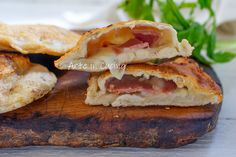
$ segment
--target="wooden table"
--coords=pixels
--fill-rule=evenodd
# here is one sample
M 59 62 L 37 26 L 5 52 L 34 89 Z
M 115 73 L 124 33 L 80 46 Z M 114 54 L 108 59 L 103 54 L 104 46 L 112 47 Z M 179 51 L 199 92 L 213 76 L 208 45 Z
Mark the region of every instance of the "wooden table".
M 146 149 L 136 148 L 125 148 L 121 147 L 115 148 L 107 148 L 103 149 L 95 148 L 74 148 L 64 147 L 42 146 L 35 146 L 19 148 L 4 149 L 0 149 L 0 157 L 9 157 L 13 156 L 26 157 L 36 156 L 37 157 L 41 156 L 48 157 L 55 156 L 59 157 L 68 156 L 66 157 L 83 156 L 91 157 L 94 156 L 111 156 L 111 155 L 119 157 L 124 155 L 133 157 L 140 156 L 186 156 L 197 157 L 201 156 L 206 157 L 235 156 L 236 152 L 236 117 L 235 110 L 236 112 L 236 107 L 234 103 L 236 100 L 236 59 L 233 62 L 221 65 L 214 65 L 214 68 L 218 74 L 220 78 L 223 85 L 224 91 L 224 97 L 223 106 L 218 123 L 216 129 L 212 132 L 204 136 L 194 143 L 186 146 L 174 149 L 158 149 L 150 148 Z
M 180 148 L 174 149 L 156 149 L 152 148 L 148 149 L 132 148 L 122 148 L 124 147 L 116 148 L 108 148 L 104 149 L 92 148 L 80 148 L 58 147 L 40 147 L 36 146 L 34 147 L 30 147 L 7 149 L 0 149 L 0 157 L 33 157 L 31 156 L 38 157 L 72 157 L 79 156 L 84 157 L 84 156 L 88 157 L 101 156 L 99 157 L 108 156 L 113 156 L 118 157 L 122 156 L 131 157 L 140 157 L 144 156 L 153 157 L 159 156 L 163 157 L 167 157 L 171 156 L 178 157 L 188 156 L 195 157 L 221 157 L 223 156 L 228 157 L 235 156 L 236 152 L 236 138 L 235 134 L 236 130 L 235 123 L 236 125 L 236 118 L 231 118 L 221 117 L 218 124 L 218 127 L 212 132 L 203 137 L 195 143 Z

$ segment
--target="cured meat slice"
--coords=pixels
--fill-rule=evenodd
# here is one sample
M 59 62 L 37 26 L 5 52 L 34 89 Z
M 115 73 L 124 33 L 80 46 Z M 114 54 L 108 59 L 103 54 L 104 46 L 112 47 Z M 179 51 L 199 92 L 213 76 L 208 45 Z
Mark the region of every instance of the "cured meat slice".
M 111 78 L 107 80 L 105 85 L 108 92 L 113 93 L 119 94 L 128 93 L 144 92 L 151 93 L 158 93 L 163 92 L 161 93 L 169 92 L 176 89 L 177 87 L 175 83 L 173 81 L 167 80 L 160 78 L 154 77 L 150 77 L 149 79 L 139 76 L 140 77 L 135 77 L 131 75 L 124 75 L 122 79 L 120 80 L 119 80 L 115 78 Z

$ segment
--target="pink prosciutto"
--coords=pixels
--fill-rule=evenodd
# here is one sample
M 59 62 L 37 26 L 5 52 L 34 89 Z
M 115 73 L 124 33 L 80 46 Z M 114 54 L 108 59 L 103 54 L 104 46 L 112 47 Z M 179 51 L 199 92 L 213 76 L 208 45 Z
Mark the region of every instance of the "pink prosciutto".
M 119 54 L 120 53 L 126 48 L 133 49 L 140 49 L 147 48 L 151 46 L 158 41 L 159 37 L 159 34 L 156 32 L 152 30 L 139 30 L 133 29 L 132 32 L 135 38 L 133 38 L 122 44 L 118 46 L 116 45 L 113 46 L 113 48 L 115 51 L 115 52 Z
M 160 92 L 165 93 L 175 90 L 177 87 L 175 83 L 173 81 L 167 80 L 160 78 L 154 77 L 150 77 L 149 79 L 142 77 L 135 77 L 131 75 L 124 75 L 122 79 L 120 80 L 119 80 L 115 78 L 111 78 L 106 81 L 105 86 L 108 92 L 117 94 L 132 93 L 143 92 L 155 94 Z
M 125 43 L 118 46 L 113 46 L 113 48 L 115 51 L 115 52 L 119 54 L 120 53 L 124 50 L 123 49 L 127 48 L 132 49 L 140 49 L 149 47 L 149 44 L 147 42 L 143 42 L 137 39 L 133 38 L 134 39 L 131 39 L 126 42 Z
M 152 30 L 143 30 L 136 29 L 132 30 L 133 34 L 135 37 L 135 38 L 143 42 L 147 42 L 150 46 L 154 44 L 159 38 L 159 34 L 156 32 Z

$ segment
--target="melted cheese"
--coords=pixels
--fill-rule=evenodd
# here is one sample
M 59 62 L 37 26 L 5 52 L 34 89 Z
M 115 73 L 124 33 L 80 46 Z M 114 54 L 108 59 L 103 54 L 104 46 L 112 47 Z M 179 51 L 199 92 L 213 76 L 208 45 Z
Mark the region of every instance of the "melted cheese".
M 118 79 L 120 80 L 124 74 L 125 70 L 125 66 L 122 66 L 121 68 L 121 64 L 118 60 L 117 55 L 111 48 L 102 48 L 97 54 L 89 58 L 92 59 L 101 60 L 105 63 L 105 67 L 102 67 L 100 67 L 104 69 L 106 67 L 107 68 L 109 69 L 112 75 L 113 76 Z

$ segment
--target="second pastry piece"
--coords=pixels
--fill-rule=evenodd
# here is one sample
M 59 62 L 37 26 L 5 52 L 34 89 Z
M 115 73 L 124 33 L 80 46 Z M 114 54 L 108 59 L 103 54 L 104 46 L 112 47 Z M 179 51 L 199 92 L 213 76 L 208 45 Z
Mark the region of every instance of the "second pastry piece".
M 22 107 L 42 97 L 51 91 L 55 85 L 57 81 L 56 76 L 45 67 L 41 65 L 37 64 L 31 63 L 28 57 L 24 55 L 20 54 L 3 52 L 0 52 L 0 113 L 5 113 Z
M 76 48 L 75 48 L 70 52 L 65 55 L 55 62 L 56 67 L 60 69 L 70 69 L 86 71 L 93 72 L 98 72 L 110 69 L 111 73 L 117 78 L 121 78 L 122 75 L 119 75 L 117 69 L 112 66 L 109 67 L 109 65 L 114 64 L 118 65 L 123 64 L 141 63 L 156 59 L 161 59 L 170 58 L 178 56 L 190 56 L 192 52 L 192 48 L 186 39 L 178 43 L 177 34 L 176 32 L 170 25 L 161 23 L 139 20 L 136 21 L 126 22 L 114 24 L 107 27 L 96 29 L 93 30 L 84 34 L 79 41 Z
M 56 76 L 45 67 L 43 65 L 37 64 L 32 63 L 27 56 L 22 54 L 44 54 L 58 56 L 62 55 L 71 49 L 75 46 L 80 37 L 80 36 L 68 30 L 59 27 L 48 25 L 11 25 L 0 23 L 0 92 L 0 113 L 8 112 L 22 107 L 42 97 L 51 91 L 55 85 L 57 81 Z M 6 51 L 12 51 L 11 53 Z
M 64 54 L 70 50 L 74 47 L 75 47 L 80 37 L 81 36 L 77 34 L 68 30 L 56 26 L 50 25 L 42 25 L 38 24 L 32 25 L 10 25 L 2 23 L 0 23 L 0 50 L 15 51 L 20 52 L 24 54 L 46 54 L 56 56 L 60 56 Z
M 203 71 L 194 60 L 185 58 L 178 58 L 171 61 L 167 61 L 158 65 L 138 64 L 128 65 L 124 74 L 121 80 L 114 77 L 109 71 L 99 74 L 95 74 L 90 78 L 87 93 L 86 103 L 92 105 L 97 105 L 128 106 L 144 106 L 155 105 L 179 106 L 183 107 L 192 106 L 198 106 L 210 104 L 219 104 L 222 100 L 222 93 L 219 87 L 210 76 Z

